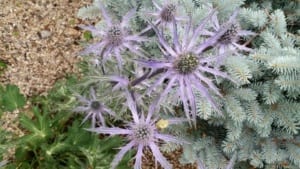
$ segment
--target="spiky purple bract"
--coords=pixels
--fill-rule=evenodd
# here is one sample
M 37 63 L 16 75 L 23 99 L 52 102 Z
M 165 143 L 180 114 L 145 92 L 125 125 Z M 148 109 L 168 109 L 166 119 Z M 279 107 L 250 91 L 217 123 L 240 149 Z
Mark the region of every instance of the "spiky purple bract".
M 129 21 L 133 17 L 135 13 L 135 9 L 133 9 L 123 16 L 121 23 L 117 22 L 113 22 L 111 18 L 100 1 L 97 2 L 98 8 L 102 11 L 102 15 L 106 24 L 106 29 L 104 30 L 97 28 L 94 26 L 79 26 L 83 29 L 91 32 L 93 36 L 99 37 L 102 39 L 98 42 L 90 45 L 81 53 L 84 54 L 93 54 L 101 58 L 102 63 L 105 63 L 113 55 L 116 59 L 120 70 L 122 68 L 123 62 L 122 53 L 127 49 L 137 55 L 142 56 L 142 54 L 139 50 L 137 44 L 147 40 L 146 39 L 137 35 L 131 35 L 129 30 L 130 26 Z
M 77 112 L 83 112 L 86 114 L 85 117 L 82 122 L 83 123 L 87 121 L 87 119 L 91 118 L 92 123 L 91 124 L 92 127 L 96 127 L 97 122 L 98 123 L 103 126 L 105 126 L 105 120 L 103 116 L 104 114 L 108 114 L 114 116 L 115 116 L 115 113 L 107 107 L 104 104 L 97 100 L 95 91 L 92 87 L 90 90 L 90 97 L 88 98 L 83 97 L 78 95 L 79 96 L 77 96 L 82 105 L 77 107 L 72 111 Z
M 161 153 L 158 146 L 159 141 L 172 142 L 180 144 L 188 143 L 186 141 L 178 139 L 170 135 L 160 133 L 156 126 L 157 119 L 153 117 L 154 112 L 155 110 L 154 106 L 150 106 L 146 118 L 143 113 L 139 112 L 137 108 L 136 101 L 130 96 L 132 95 L 127 95 L 127 104 L 131 112 L 133 118 L 132 122 L 128 123 L 128 128 L 124 128 L 112 127 L 110 128 L 106 127 L 102 127 L 87 129 L 90 131 L 103 134 L 116 135 L 126 135 L 129 142 L 123 147 L 121 147 L 119 153 L 115 157 L 111 164 L 112 169 L 116 168 L 116 167 L 123 157 L 125 153 L 133 148 L 138 149 L 136 154 L 135 159 L 134 169 L 141 169 L 143 152 L 144 148 L 148 147 L 152 152 L 156 160 L 160 163 L 163 168 L 167 169 L 171 169 L 172 166 Z M 169 124 L 177 123 L 180 121 L 184 122 L 184 120 L 170 119 Z

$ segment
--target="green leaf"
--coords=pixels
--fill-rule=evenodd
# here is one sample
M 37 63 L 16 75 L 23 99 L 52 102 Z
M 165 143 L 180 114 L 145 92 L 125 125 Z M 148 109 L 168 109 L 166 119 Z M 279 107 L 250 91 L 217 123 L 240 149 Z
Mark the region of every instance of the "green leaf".
M 7 64 L 4 62 L 0 60 L 0 75 L 3 71 L 3 70 L 7 68 Z
M 3 160 L 3 157 L 4 155 L 7 151 L 9 147 L 13 145 L 13 143 L 10 138 L 13 136 L 8 132 L 0 128 L 0 169 L 1 167 L 1 160 Z
M 31 148 L 36 148 L 53 136 L 55 134 L 50 130 L 52 129 L 51 126 L 48 113 L 43 113 L 35 107 L 33 107 L 33 111 L 34 117 L 33 119 L 25 115 L 21 114 L 20 121 L 21 126 L 29 132 L 18 140 L 21 142 L 28 142 L 31 146 Z
M 83 34 L 85 40 L 88 41 L 92 39 L 93 37 L 91 32 L 89 31 L 85 31 Z
M 0 101 L 1 109 L 3 109 L 5 111 L 13 111 L 18 108 L 20 108 L 24 106 L 26 102 L 25 98 L 20 92 L 18 87 L 14 85 L 7 85 L 5 89 L 4 88 L 0 88 Z

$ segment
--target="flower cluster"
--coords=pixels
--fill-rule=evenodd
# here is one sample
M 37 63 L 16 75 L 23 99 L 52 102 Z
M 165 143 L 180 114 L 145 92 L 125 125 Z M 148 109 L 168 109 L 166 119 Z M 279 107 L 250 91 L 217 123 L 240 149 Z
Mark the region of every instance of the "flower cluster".
M 92 53 L 98 57 L 103 65 L 112 55 L 117 59 L 118 67 L 121 71 L 125 62 L 123 62 L 123 52 L 128 52 L 138 57 L 143 57 L 136 60 L 139 66 L 144 70 L 149 70 L 144 72 L 145 74 L 131 81 L 129 77 L 121 77 L 113 75 L 108 78 L 114 85 L 113 90 L 122 90 L 125 94 L 127 100 L 126 105 L 131 113 L 133 122 L 127 122 L 126 128 L 114 127 L 106 127 L 102 114 L 105 113 L 115 116 L 115 113 L 96 100 L 93 90 L 91 94 L 91 100 L 80 98 L 81 102 L 86 105 L 78 107 L 75 111 L 83 111 L 87 113 L 86 119 L 92 118 L 92 128 L 87 130 L 99 133 L 113 135 L 125 135 L 129 143 L 122 148 L 116 156 L 112 163 L 112 168 L 115 168 L 126 152 L 134 147 L 138 149 L 135 158 L 134 169 L 141 168 L 143 149 L 149 147 L 157 161 L 165 168 L 173 168 L 162 155 L 157 144 L 161 141 L 178 143 L 182 144 L 186 142 L 172 136 L 160 133 L 156 125 L 159 115 L 156 111 L 171 92 L 175 90 L 174 98 L 177 98 L 182 105 L 186 120 L 180 119 L 170 119 L 166 121 L 170 124 L 179 123 L 186 121 L 196 123 L 196 101 L 195 92 L 200 93 L 210 104 L 214 109 L 222 115 L 222 111 L 221 106 L 217 104 L 213 97 L 216 95 L 222 98 L 222 94 L 214 80 L 217 76 L 229 81 L 236 82 L 225 72 L 220 67 L 228 54 L 237 54 L 240 52 L 250 52 L 251 49 L 238 43 L 240 36 L 254 35 L 249 31 L 241 30 L 236 18 L 238 13 L 238 9 L 233 13 L 226 22 L 221 24 L 218 19 L 218 11 L 212 8 L 203 19 L 196 23 L 191 14 L 184 16 L 178 15 L 178 9 L 180 4 L 171 2 L 159 4 L 158 2 L 152 1 L 154 6 L 157 11 L 150 13 L 154 20 L 147 20 L 149 25 L 139 33 L 133 35 L 130 29 L 130 19 L 134 16 L 136 8 L 130 11 L 122 18 L 121 23 L 114 22 L 100 1 L 97 1 L 97 7 L 102 11 L 102 15 L 108 27 L 103 30 L 93 26 L 80 26 L 86 30 L 91 31 L 93 35 L 101 37 L 100 41 L 87 47 L 83 54 L 87 54 Z M 149 31 L 154 31 L 162 58 L 157 60 L 158 57 L 147 57 L 141 53 L 141 49 L 144 43 L 150 42 L 150 38 L 142 37 L 142 35 Z M 146 95 L 151 96 L 149 98 L 154 98 L 145 115 L 143 110 L 138 108 L 139 101 Z M 133 88 L 141 83 L 145 84 L 144 93 L 135 98 L 135 92 Z M 96 125 L 99 120 L 101 125 Z
M 142 162 L 143 150 L 147 147 L 149 147 L 153 154 L 155 158 L 163 167 L 167 169 L 171 169 L 172 167 L 171 165 L 162 154 L 159 149 L 158 144 L 161 140 L 167 142 L 173 142 L 179 144 L 183 144 L 188 142 L 178 139 L 170 135 L 160 133 L 156 125 L 158 119 L 154 117 L 154 110 L 153 105 L 150 107 L 146 117 L 145 117 L 143 112 L 138 111 L 136 103 L 129 93 L 128 95 L 127 102 L 131 113 L 133 118 L 133 122 L 127 122 L 127 128 L 111 127 L 106 127 L 102 126 L 95 128 L 87 129 L 90 131 L 103 134 L 116 135 L 125 135 L 128 141 L 128 144 L 121 148 L 120 152 L 116 155 L 111 165 L 111 168 L 115 168 L 127 151 L 131 150 L 133 147 L 137 147 L 137 153 L 135 159 L 134 169 L 140 169 Z M 183 119 L 174 118 L 172 119 L 167 119 L 169 125 L 179 123 L 186 121 Z
M 175 19 L 173 21 L 172 31 L 173 37 L 173 43 L 169 44 L 162 33 L 153 25 L 153 30 L 155 31 L 160 43 L 165 60 L 156 61 L 154 60 L 141 62 L 142 66 L 148 67 L 154 70 L 159 69 L 164 69 L 164 71 L 156 81 L 148 90 L 148 93 L 157 88 L 158 85 L 163 85 L 166 79 L 168 81 L 164 90 L 161 94 L 160 98 L 164 98 L 169 93 L 172 88 L 177 87 L 178 91 L 177 93 L 183 104 L 184 110 L 188 119 L 196 120 L 196 112 L 195 95 L 193 91 L 194 88 L 200 92 L 211 104 L 218 111 L 218 106 L 213 99 L 209 91 L 210 90 L 214 91 L 217 95 L 221 96 L 221 95 L 218 89 L 211 79 L 204 74 L 207 73 L 229 79 L 231 79 L 226 73 L 210 66 L 213 60 L 208 60 L 203 53 L 204 50 L 217 43 L 222 36 L 227 32 L 229 28 L 220 30 L 202 43 L 198 44 L 197 42 L 205 24 L 207 23 L 214 13 L 212 10 L 209 15 L 194 29 L 191 28 L 191 18 L 188 22 L 184 29 L 184 38 L 180 43 L 177 27 L 177 23 Z M 232 22 L 231 18 L 226 26 L 227 28 L 231 21 Z

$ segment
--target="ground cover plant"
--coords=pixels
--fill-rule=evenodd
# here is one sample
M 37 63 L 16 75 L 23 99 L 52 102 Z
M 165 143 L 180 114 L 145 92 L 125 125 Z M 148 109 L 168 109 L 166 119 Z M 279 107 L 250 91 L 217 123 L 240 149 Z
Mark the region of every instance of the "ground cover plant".
M 78 54 L 84 59 L 80 66 L 82 71 L 81 76 L 75 75 L 56 85 L 46 98 L 41 96 L 33 98 L 29 114 L 20 116 L 20 124 L 26 132 L 21 138 L 8 137 L 9 133 L 4 133 L 0 140 L 0 152 L 4 153 L 8 146 L 16 145 L 15 159 L 11 161 L 1 161 L 0 166 L 11 168 L 143 168 L 146 151 L 150 151 L 159 167 L 170 169 L 174 167 L 163 154 L 181 148 L 183 152 L 180 158 L 181 164 L 192 164 L 199 169 L 245 169 L 254 168 L 277 169 L 300 169 L 300 138 L 299 134 L 300 116 L 300 62 L 299 39 L 299 4 L 295 1 L 283 1 L 205 0 L 145 0 L 141 1 L 129 0 L 94 0 L 92 4 L 82 7 L 76 15 L 82 19 L 93 21 L 94 25 L 77 25 L 84 31 L 82 45 L 86 48 Z M 8 85 L 0 88 L 2 94 L 0 98 L 1 111 L 12 111 L 25 105 L 25 99 L 19 93 L 17 87 Z
M 76 117 L 70 109 L 70 105 L 74 105 L 74 98 L 69 90 L 71 86 L 77 82 L 74 77 L 70 77 L 63 81 L 57 83 L 48 96 L 36 96 L 30 100 L 32 106 L 23 112 L 19 119 L 21 127 L 25 132 L 22 137 L 14 136 L 10 133 L 2 133 L 1 142 L 1 154 L 4 156 L 8 147 L 15 147 L 15 157 L 13 162 L 3 161 L 2 164 L 6 163 L 5 168 L 11 169 L 20 168 L 24 169 L 39 168 L 51 168 L 55 169 L 60 168 L 109 168 L 110 162 L 115 152 L 114 149 L 123 143 L 123 139 L 119 137 L 107 138 L 100 138 L 96 135 L 88 132 L 83 129 L 88 125 L 81 125 L 80 117 Z M 8 85 L 3 97 L 11 96 L 4 99 L 9 102 L 3 104 L 5 109 L 16 109 L 17 107 L 24 106 L 24 97 L 19 93 L 17 87 Z M 119 168 L 127 168 L 127 161 Z M 70 87 L 67 90 L 66 86 Z

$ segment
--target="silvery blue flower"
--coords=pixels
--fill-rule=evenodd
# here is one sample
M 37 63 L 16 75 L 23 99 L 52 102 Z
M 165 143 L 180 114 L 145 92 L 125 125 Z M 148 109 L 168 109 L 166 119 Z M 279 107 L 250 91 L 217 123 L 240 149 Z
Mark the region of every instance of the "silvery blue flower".
M 244 30 L 242 30 L 236 18 L 238 11 L 239 10 L 235 10 L 233 15 L 234 17 L 233 21 L 230 25 L 230 26 L 224 34 L 219 38 L 217 43 L 216 44 L 217 49 L 220 56 L 217 60 L 217 65 L 223 64 L 222 63 L 226 55 L 222 55 L 228 52 L 237 54 L 238 51 L 243 51 L 250 52 L 253 50 L 252 49 L 245 46 L 239 44 L 240 37 L 244 36 L 255 35 L 255 33 L 250 31 Z M 212 24 L 213 30 L 206 30 L 202 31 L 201 35 L 206 35 L 212 37 L 219 31 L 223 29 L 223 27 L 220 23 L 217 16 L 217 11 L 212 17 Z
M 83 97 L 79 95 L 77 96 L 79 100 L 79 102 L 83 105 L 81 105 L 77 107 L 72 111 L 77 112 L 83 112 L 86 114 L 85 117 L 82 122 L 83 123 L 87 121 L 87 119 L 91 118 L 92 122 L 92 127 L 95 127 L 97 123 L 100 123 L 100 125 L 105 126 L 105 120 L 103 116 L 104 114 L 108 114 L 114 116 L 115 116 L 115 112 L 114 112 L 107 107 L 97 99 L 95 91 L 92 87 L 90 90 L 90 97 L 88 98 Z
M 167 1 L 163 1 L 161 4 L 156 1 L 157 0 L 152 0 L 153 4 L 157 10 L 157 11 L 152 13 L 152 15 L 156 17 L 156 19 L 155 23 L 161 23 L 165 25 L 168 24 L 172 24 L 173 20 L 177 21 L 185 19 L 183 17 L 178 15 L 179 12 L 178 9 L 180 7 L 178 2 L 176 1 L 171 1 L 173 0 Z
M 153 116 L 155 110 L 154 106 L 150 106 L 148 112 L 147 116 L 145 117 L 143 112 L 138 111 L 136 101 L 132 98 L 130 94 L 127 94 L 127 106 L 128 106 L 133 118 L 133 121 L 127 123 L 127 128 L 111 127 L 100 127 L 88 129 L 90 131 L 103 134 L 116 135 L 125 135 L 128 141 L 128 143 L 123 147 L 121 147 L 119 152 L 112 161 L 111 166 L 112 169 L 116 168 L 116 167 L 123 157 L 125 153 L 136 147 L 137 151 L 135 159 L 134 169 L 141 169 L 142 163 L 143 150 L 147 147 L 151 150 L 156 160 L 160 163 L 163 168 L 167 169 L 171 169 L 172 166 L 161 153 L 158 145 L 160 141 L 172 142 L 180 144 L 187 143 L 183 140 L 180 140 L 171 135 L 165 134 L 160 133 L 157 127 L 156 128 L 156 123 L 158 119 Z M 186 120 L 178 119 L 168 119 L 168 123 L 171 124 L 181 123 Z
M 116 58 L 119 68 L 121 69 L 123 63 L 122 52 L 127 49 L 133 53 L 141 56 L 143 54 L 139 50 L 137 44 L 147 40 L 146 39 L 137 35 L 130 34 L 129 27 L 130 27 L 129 20 L 133 17 L 135 13 L 135 9 L 133 9 L 124 15 L 121 22 L 114 22 L 105 9 L 102 3 L 99 1 L 96 3 L 98 7 L 102 12 L 103 19 L 106 23 L 106 29 L 100 29 L 94 26 L 79 26 L 83 29 L 90 31 L 94 35 L 92 36 L 100 37 L 101 40 L 99 42 L 89 45 L 81 54 L 89 54 L 91 53 L 101 58 L 102 63 L 105 63 L 112 56 Z

